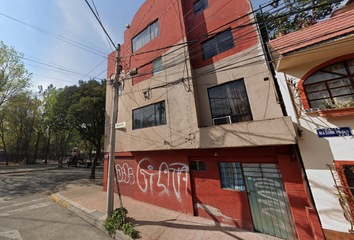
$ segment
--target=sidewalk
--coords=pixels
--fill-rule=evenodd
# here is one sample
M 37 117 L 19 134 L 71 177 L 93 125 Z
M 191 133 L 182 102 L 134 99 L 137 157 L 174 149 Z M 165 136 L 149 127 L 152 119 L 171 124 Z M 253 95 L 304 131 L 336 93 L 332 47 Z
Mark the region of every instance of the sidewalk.
M 131 221 L 138 232 L 141 240 L 159 240 L 168 239 L 177 240 L 181 239 L 186 240 L 196 240 L 201 239 L 205 240 L 209 239 L 226 240 L 232 239 L 243 240 L 279 240 L 279 238 L 259 233 L 251 232 L 222 225 L 206 219 L 192 216 L 135 200 L 129 197 L 122 196 L 123 205 L 128 211 L 128 221 Z M 105 219 L 106 201 L 107 193 L 103 191 L 102 180 L 82 180 L 82 181 L 59 186 L 56 193 L 52 194 L 51 198 L 64 207 L 78 215 L 100 229 L 105 231 L 102 225 Z M 119 200 L 116 193 L 114 196 L 114 208 L 119 207 Z M 115 239 L 131 239 L 122 233 L 119 233 Z
M 12 165 L 6 166 L 5 164 L 1 164 L 0 167 L 0 174 L 6 174 L 17 173 L 35 171 L 40 171 L 56 169 L 58 168 L 58 163 L 56 162 L 50 162 L 52 163 L 44 164 L 26 164 Z

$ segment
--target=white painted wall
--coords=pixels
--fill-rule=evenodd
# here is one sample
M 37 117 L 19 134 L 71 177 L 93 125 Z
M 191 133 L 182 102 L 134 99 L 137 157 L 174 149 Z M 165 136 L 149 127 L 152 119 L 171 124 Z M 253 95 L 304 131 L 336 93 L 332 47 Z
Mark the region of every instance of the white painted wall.
M 299 128 L 302 132 L 302 137 L 298 138 L 298 143 L 307 176 L 323 228 L 347 233 L 350 228 L 350 223 L 344 218 L 342 209 L 339 203 L 338 192 L 334 186 L 335 184 L 332 176 L 327 164 L 333 164 L 333 160 L 340 161 L 353 161 L 354 166 L 354 137 L 340 137 L 318 138 L 316 129 L 343 127 L 349 127 L 354 130 L 354 116 L 324 118 L 315 113 L 307 113 L 303 110 L 302 103 L 296 91 L 287 82 L 292 81 L 296 86 L 305 74 L 315 67 L 333 58 L 340 56 L 342 50 L 335 53 L 329 54 L 323 50 L 322 57 L 312 61 L 304 60 L 303 64 L 297 65 L 283 69 L 277 73 L 277 77 L 288 114 Z M 291 58 L 287 56 L 287 60 L 290 66 Z M 297 63 L 302 61 L 295 56 Z M 354 52 L 353 48 L 345 53 Z M 288 85 L 292 89 L 289 93 Z M 307 54 L 302 53 L 305 59 Z M 293 100 L 291 92 L 295 98 Z

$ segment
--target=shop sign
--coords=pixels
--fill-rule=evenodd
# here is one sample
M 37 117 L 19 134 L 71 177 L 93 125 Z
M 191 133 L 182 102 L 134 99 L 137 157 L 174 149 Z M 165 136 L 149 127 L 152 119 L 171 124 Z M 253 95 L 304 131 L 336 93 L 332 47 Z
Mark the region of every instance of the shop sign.
M 350 128 L 348 127 L 342 127 L 340 128 L 332 128 L 318 129 L 316 130 L 317 132 L 318 137 L 324 138 L 325 137 L 337 137 L 352 136 L 352 132 Z

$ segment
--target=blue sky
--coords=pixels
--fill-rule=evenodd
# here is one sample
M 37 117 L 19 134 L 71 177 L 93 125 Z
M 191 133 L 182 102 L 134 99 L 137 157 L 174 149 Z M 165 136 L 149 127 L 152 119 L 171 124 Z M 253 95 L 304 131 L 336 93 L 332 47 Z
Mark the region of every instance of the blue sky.
M 0 38 L 6 45 L 15 47 L 15 50 L 24 54 L 24 62 L 27 69 L 33 73 L 33 85 L 31 90 L 37 91 L 37 85 L 43 85 L 44 90 L 50 83 L 59 89 L 67 85 L 74 85 L 81 79 L 86 81 L 93 77 L 106 78 L 107 61 L 105 57 L 114 50 L 108 41 L 103 31 L 84 0 L 0 0 Z M 115 43 L 123 43 L 123 36 L 126 24 L 131 22 L 136 12 L 145 0 L 132 0 L 128 1 L 116 0 L 96 0 L 94 2 L 104 26 Z M 253 0 L 254 8 L 258 8 L 259 4 L 268 1 L 262 0 Z M 92 0 L 88 1 L 93 7 Z M 64 41 L 57 39 L 63 37 Z

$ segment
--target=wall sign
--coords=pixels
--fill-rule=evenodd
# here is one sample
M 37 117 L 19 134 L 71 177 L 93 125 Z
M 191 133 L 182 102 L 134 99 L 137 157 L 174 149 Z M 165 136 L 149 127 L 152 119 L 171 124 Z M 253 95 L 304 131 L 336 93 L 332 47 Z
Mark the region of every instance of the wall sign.
M 352 132 L 350 128 L 348 127 L 342 127 L 340 128 L 332 128 L 318 129 L 316 130 L 317 132 L 318 137 L 322 137 L 320 138 L 327 137 L 339 137 L 348 136 L 352 136 Z

